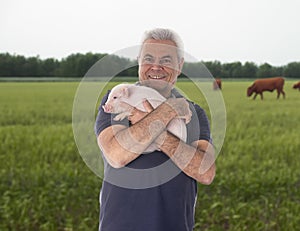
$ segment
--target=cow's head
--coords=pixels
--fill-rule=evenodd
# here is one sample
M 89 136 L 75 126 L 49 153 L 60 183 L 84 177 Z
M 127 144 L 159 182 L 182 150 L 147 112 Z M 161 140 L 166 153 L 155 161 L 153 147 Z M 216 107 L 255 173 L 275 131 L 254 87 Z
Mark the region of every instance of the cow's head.
M 247 92 L 247 96 L 250 97 L 253 93 L 253 86 L 249 86 L 251 87 L 248 87 Z
M 293 85 L 294 90 L 295 89 L 299 88 L 300 90 L 300 82 L 299 82 Z

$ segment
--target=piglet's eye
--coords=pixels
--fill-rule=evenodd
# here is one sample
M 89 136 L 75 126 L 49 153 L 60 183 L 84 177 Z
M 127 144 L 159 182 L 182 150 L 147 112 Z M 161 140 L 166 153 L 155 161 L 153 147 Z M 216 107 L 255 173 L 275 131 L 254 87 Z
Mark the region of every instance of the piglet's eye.
M 114 95 L 113 99 L 117 99 L 116 95 L 115 97 Z

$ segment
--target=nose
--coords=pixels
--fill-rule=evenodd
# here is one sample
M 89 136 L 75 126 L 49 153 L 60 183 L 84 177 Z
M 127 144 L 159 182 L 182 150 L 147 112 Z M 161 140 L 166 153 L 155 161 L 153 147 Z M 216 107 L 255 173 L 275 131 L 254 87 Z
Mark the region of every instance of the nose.
M 102 106 L 104 110 L 104 112 L 108 113 L 112 111 L 112 106 L 107 104 L 106 104 Z
M 160 64 L 156 62 L 152 64 L 151 69 L 154 70 L 159 70 L 163 69 L 163 66 Z

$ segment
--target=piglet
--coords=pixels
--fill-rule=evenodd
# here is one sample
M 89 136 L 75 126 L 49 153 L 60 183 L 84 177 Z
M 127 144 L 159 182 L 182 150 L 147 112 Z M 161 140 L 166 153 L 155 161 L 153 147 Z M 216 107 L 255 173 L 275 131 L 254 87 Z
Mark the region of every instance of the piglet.
M 167 99 L 154 89 L 149 87 L 123 83 L 113 87 L 103 108 L 106 113 L 110 113 L 117 114 L 113 120 L 119 121 L 129 116 L 130 114 L 131 107 L 121 103 L 124 102 L 142 111 L 146 111 L 143 106 L 143 100 L 147 99 L 154 109 Z M 185 123 L 183 119 L 178 118 L 174 118 L 168 125 L 167 130 L 185 142 L 187 138 L 187 132 Z M 144 152 L 151 152 L 157 149 L 154 145 L 150 145 Z

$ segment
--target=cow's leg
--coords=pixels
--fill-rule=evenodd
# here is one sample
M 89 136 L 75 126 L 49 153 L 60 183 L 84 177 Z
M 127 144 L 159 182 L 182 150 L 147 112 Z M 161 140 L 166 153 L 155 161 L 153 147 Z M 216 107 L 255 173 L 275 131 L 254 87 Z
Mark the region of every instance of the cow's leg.
M 255 100 L 257 95 L 257 94 L 256 92 L 253 98 L 253 100 Z
M 261 100 L 263 100 L 263 93 L 261 91 L 261 94 L 260 92 Z
M 282 94 L 284 99 L 285 99 L 285 91 L 284 93 L 283 89 L 278 89 L 277 92 L 277 98 L 278 100 L 280 96 L 280 92 Z
M 283 88 L 281 91 L 283 95 L 284 100 L 285 98 L 285 91 L 284 93 Z
M 279 89 L 277 89 L 277 99 L 279 99 L 281 90 Z
M 284 99 L 284 94 L 282 89 L 277 89 L 277 99 L 281 98 L 280 97 L 280 93 L 282 93 Z

